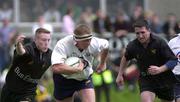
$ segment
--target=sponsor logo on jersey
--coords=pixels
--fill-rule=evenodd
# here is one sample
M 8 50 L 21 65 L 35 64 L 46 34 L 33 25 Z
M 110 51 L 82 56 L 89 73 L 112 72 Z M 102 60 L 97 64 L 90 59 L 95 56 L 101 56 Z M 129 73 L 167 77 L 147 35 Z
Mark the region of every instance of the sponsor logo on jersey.
M 39 79 L 35 79 L 31 78 L 31 76 L 30 75 L 26 75 L 22 73 L 19 67 L 16 67 L 14 71 L 17 75 L 17 76 L 25 81 L 32 83 L 38 83 Z

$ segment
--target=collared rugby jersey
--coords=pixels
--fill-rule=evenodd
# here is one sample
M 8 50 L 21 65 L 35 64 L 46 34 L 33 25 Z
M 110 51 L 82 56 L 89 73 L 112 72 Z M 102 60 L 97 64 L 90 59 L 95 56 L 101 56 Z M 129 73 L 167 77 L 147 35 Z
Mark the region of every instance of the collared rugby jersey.
M 170 40 L 168 44 L 171 49 L 175 55 L 178 59 L 178 64 L 174 67 L 173 72 L 174 74 L 179 75 L 180 75 L 180 34 L 178 34 L 178 36 Z
M 79 57 L 87 61 L 88 63 L 88 65 L 81 73 L 80 72 L 78 77 L 76 73 L 76 78 L 72 75 L 68 75 L 70 76 L 66 78 L 80 80 L 88 79 L 89 76 L 93 73 L 92 64 L 94 59 L 103 49 L 107 49 L 109 45 L 108 41 L 105 39 L 98 38 L 96 37 L 92 37 L 91 42 L 87 49 L 85 49 L 81 52 L 75 45 L 76 43 L 74 39 L 73 40 L 73 35 L 70 35 L 58 41 L 53 51 L 51 59 L 52 65 L 55 64 L 64 63 L 66 58 L 74 56 L 75 57 Z

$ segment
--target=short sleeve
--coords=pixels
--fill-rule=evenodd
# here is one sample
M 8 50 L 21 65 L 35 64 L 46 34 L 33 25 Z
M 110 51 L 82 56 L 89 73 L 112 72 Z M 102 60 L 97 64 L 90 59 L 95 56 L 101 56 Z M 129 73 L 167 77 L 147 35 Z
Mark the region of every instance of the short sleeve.
M 65 46 L 60 42 L 58 42 L 55 47 L 52 53 L 51 57 L 51 61 L 52 65 L 55 64 L 64 63 L 64 62 L 67 57 L 65 49 Z
M 134 56 L 134 52 L 132 51 L 134 51 L 132 43 L 129 43 L 126 48 L 125 54 L 124 55 L 126 59 L 126 60 L 130 60 L 134 58 L 133 54 Z
M 95 44 L 98 45 L 97 48 L 98 52 L 100 52 L 105 49 L 108 49 L 109 47 L 109 42 L 105 39 L 98 39 L 96 43 L 95 41 Z
M 174 54 L 168 45 L 164 40 L 160 40 L 161 42 L 160 43 L 160 47 L 161 45 L 160 51 L 163 57 L 167 60 L 176 59 L 176 58 Z
M 173 40 L 175 39 L 171 39 L 168 43 L 169 46 L 172 50 L 173 45 L 177 43 Z

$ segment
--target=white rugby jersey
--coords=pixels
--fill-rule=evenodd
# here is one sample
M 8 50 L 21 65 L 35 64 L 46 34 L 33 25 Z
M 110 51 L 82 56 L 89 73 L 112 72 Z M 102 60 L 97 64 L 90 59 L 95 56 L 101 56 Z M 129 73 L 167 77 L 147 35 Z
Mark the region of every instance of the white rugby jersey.
M 109 45 L 108 41 L 107 40 L 95 37 L 92 37 L 91 42 L 87 49 L 86 49 L 81 52 L 75 45 L 76 43 L 74 39 L 73 40 L 73 35 L 70 35 L 58 41 L 52 53 L 51 59 L 52 65 L 55 64 L 64 63 L 66 58 L 74 56 L 74 57 L 78 57 L 82 58 L 88 62 L 88 67 L 83 70 L 82 72 L 77 75 L 78 74 L 74 74 L 76 77 L 77 78 L 73 77 L 73 74 L 68 76 L 67 78 L 71 79 L 82 80 L 86 79 L 93 73 L 92 64 L 94 59 L 103 49 L 107 49 Z
M 178 63 L 173 70 L 173 73 L 177 75 L 180 75 L 180 34 L 178 34 L 178 36 L 170 40 L 168 44 L 171 49 L 178 59 Z

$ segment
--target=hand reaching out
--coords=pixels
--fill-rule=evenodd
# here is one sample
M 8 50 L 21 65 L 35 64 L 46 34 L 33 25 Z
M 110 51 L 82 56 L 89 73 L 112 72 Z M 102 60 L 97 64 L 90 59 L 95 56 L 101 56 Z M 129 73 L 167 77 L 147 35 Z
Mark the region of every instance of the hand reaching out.
M 24 43 L 23 42 L 26 37 L 27 36 L 22 35 L 18 35 L 20 36 L 17 36 L 16 40 L 16 44 L 20 43 Z

